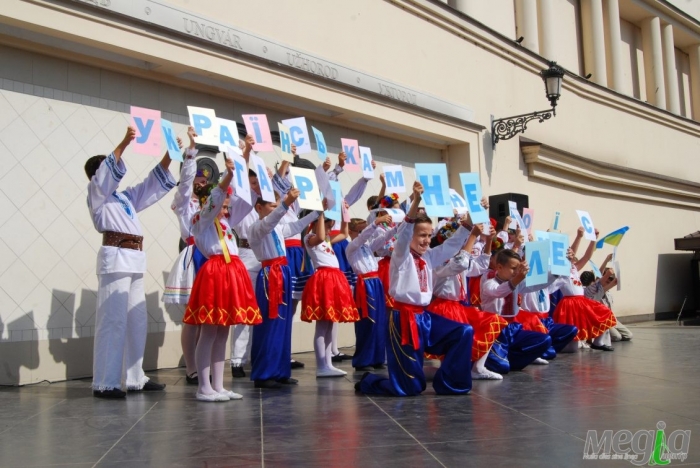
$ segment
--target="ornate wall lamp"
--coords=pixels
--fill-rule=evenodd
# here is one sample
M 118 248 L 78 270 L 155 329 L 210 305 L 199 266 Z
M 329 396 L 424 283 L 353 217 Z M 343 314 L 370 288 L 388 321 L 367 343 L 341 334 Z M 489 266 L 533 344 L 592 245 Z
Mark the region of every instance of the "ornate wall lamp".
M 552 108 L 548 110 L 524 114 L 493 120 L 491 129 L 492 137 L 492 142 L 494 149 L 498 141 L 510 139 L 519 133 L 524 133 L 527 128 L 528 121 L 539 120 L 540 123 L 556 115 L 555 109 L 561 93 L 561 85 L 565 70 L 555 64 L 557 62 L 549 62 L 549 68 L 540 72 L 546 88 L 546 95 L 551 104 Z

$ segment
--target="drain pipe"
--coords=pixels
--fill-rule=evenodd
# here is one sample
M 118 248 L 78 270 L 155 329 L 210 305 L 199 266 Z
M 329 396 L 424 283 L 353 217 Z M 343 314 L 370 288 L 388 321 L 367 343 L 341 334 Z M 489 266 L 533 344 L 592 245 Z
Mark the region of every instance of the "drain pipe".
M 680 325 L 680 318 L 682 314 L 684 307 L 685 304 L 687 300 L 687 294 L 684 299 L 684 301 L 681 308 L 677 318 L 677 325 L 681 326 Z

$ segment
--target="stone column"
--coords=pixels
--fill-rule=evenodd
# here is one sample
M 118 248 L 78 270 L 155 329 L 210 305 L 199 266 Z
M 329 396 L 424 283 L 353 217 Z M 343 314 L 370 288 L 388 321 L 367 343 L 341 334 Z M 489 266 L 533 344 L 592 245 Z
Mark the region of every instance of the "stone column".
M 556 19 L 553 7 L 553 2 L 556 0 L 538 0 L 538 22 L 540 34 L 540 39 L 539 43 L 540 47 L 540 54 L 545 58 L 549 60 L 557 60 L 555 46 L 557 39 L 556 32 L 554 27 Z
M 584 52 L 584 61 L 586 74 L 591 73 L 593 82 L 603 86 L 608 86 L 606 60 L 602 0 L 581 0 L 582 25 Z M 619 18 L 618 20 L 618 34 L 619 32 Z
M 695 44 L 688 49 L 690 65 L 690 75 L 691 89 L 692 105 L 693 119 L 697 121 L 700 120 L 700 44 Z
M 662 109 L 666 109 L 666 90 L 665 86 L 661 35 L 660 20 L 657 16 L 643 20 L 641 24 L 642 28 L 643 48 L 645 71 L 645 77 L 647 92 L 647 101 L 652 104 Z
M 537 2 L 530 0 L 515 0 L 516 27 L 517 35 L 524 37 L 522 46 L 536 53 L 539 53 L 538 13 Z
M 673 35 L 673 25 L 667 24 L 662 27 L 662 44 L 663 52 L 664 72 L 666 87 L 666 101 L 668 110 L 676 114 L 680 114 L 680 100 L 678 84 L 678 75 L 676 66 L 674 40 Z
M 619 92 L 626 92 L 623 74 L 621 39 L 619 5 L 619 0 L 607 0 L 607 6 L 606 10 L 608 29 L 606 32 L 609 40 L 609 49 L 612 80 L 611 84 L 613 89 Z

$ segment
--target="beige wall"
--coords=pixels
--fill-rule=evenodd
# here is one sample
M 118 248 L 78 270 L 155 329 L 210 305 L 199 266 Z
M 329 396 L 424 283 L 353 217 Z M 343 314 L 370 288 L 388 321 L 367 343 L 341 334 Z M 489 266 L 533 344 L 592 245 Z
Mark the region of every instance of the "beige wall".
M 597 185 L 573 169 L 560 171 L 558 182 L 529 176 L 517 137 L 490 147 L 490 119 L 548 108 L 539 72 L 545 61 L 425 0 L 329 2 L 320 0 L 271 2 L 241 0 L 232 13 L 227 3 L 210 0 L 196 2 L 172 0 L 168 3 L 266 38 L 474 110 L 474 120 L 471 124 L 416 108 L 409 108 L 277 66 L 267 66 L 187 38 L 118 22 L 106 12 L 98 23 L 92 10 L 74 14 L 74 2 L 57 2 L 51 10 L 39 3 L 7 0 L 11 4 L 0 12 L 0 116 L 0 159 L 6 171 L 0 185 L 0 358 L 8 362 L 0 383 L 20 383 L 85 375 L 85 364 L 76 365 L 64 356 L 89 356 L 95 303 L 94 257 L 99 241 L 85 208 L 85 183 L 82 165 L 87 156 L 113 149 L 127 123 L 130 104 L 159 109 L 183 132 L 187 104 L 213 108 L 222 116 L 233 120 L 250 111 L 267 113 L 271 120 L 302 115 L 323 131 L 332 151 L 337 151 L 340 137 L 353 136 L 369 147 L 380 163 L 448 162 L 453 186 L 462 170 L 480 171 L 486 194 L 512 192 L 529 194 L 538 227 L 547 227 L 555 210 L 562 211 L 565 231 L 573 233 L 577 226 L 574 209 L 588 210 L 602 233 L 628 224 L 631 228 L 620 249 L 624 287 L 614 295 L 619 316 L 678 310 L 686 290 L 687 255 L 673 253 L 673 239 L 700 229 L 699 201 L 690 188 L 677 197 L 655 190 L 648 200 L 591 192 L 580 184 Z M 556 117 L 543 123 L 531 122 L 525 137 L 581 158 L 696 183 L 700 182 L 700 126 L 644 104 L 644 74 L 631 71 L 626 81 L 637 102 L 567 75 Z M 154 366 L 174 365 L 179 359 L 177 318 L 159 305 L 164 277 L 176 255 L 177 228 L 167 198 L 144 214 L 148 258 L 149 344 Z M 559 18 L 557 60 L 576 74 L 580 63 L 575 1 L 553 2 Z M 622 34 L 630 69 L 644 70 L 636 26 L 622 21 Z M 140 179 L 154 162 L 141 156 L 127 154 L 127 183 Z M 474 16 L 506 35 L 506 17 L 480 9 Z M 296 328 L 295 349 L 311 349 L 308 325 Z M 352 343 L 352 327 L 345 326 L 342 343 Z M 346 190 L 358 176 L 343 175 Z M 378 181 L 371 182 L 368 194 L 378 191 Z M 497 2 L 492 8 L 504 8 L 512 2 Z M 631 177 L 620 169 L 619 178 Z M 678 71 L 687 70 L 681 59 Z M 263 155 L 272 165 L 274 156 Z

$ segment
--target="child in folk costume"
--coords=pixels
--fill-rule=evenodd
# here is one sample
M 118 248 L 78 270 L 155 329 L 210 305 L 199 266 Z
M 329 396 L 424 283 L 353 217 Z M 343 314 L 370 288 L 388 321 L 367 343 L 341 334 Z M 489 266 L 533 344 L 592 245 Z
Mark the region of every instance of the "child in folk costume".
M 606 351 L 613 351 L 611 344 L 609 329 L 617 324 L 613 311 L 601 303 L 590 299 L 584 296 L 584 290 L 579 275 L 579 270 L 585 267 L 594 252 L 596 241 L 591 241 L 584 255 L 580 260 L 576 258 L 575 254 L 583 234 L 583 228 L 579 228 L 576 238 L 572 244 L 569 254 L 572 258 L 569 278 L 562 283 L 560 290 L 564 296 L 557 305 L 552 317 L 556 323 L 575 325 L 578 330 L 575 340 L 580 341 L 592 340 L 591 348 Z M 596 229 L 596 238 L 599 234 Z
M 192 219 L 192 232 L 197 246 L 208 259 L 196 275 L 184 322 L 200 326 L 200 336 L 197 344 L 195 356 L 199 382 L 196 398 L 201 401 L 211 402 L 241 399 L 241 395 L 223 388 L 225 352 L 230 326 L 237 324 L 255 325 L 261 322 L 261 315 L 245 267 L 238 256 L 238 249 L 231 226 L 237 224 L 252 208 L 249 201 L 234 195 L 227 197 L 234 170 L 233 160 L 226 159 L 227 171 L 218 186 L 208 185 L 198 192 L 203 207 Z
M 163 302 L 181 308 L 184 318 L 184 309 L 189 300 L 194 277 L 194 254 L 197 249 L 194 243 L 194 237 L 190 236 L 191 219 L 199 209 L 199 201 L 193 193 L 193 187 L 202 187 L 207 184 L 207 179 L 202 172 L 198 172 L 195 157 L 198 152 L 195 148 L 194 137 L 198 136 L 190 126 L 187 131 L 191 142 L 187 149 L 179 183 L 171 207 L 177 217 L 182 240 L 186 242 L 186 247 L 181 251 L 174 264 L 167 279 L 163 296 Z M 195 351 L 199 328 L 183 322 L 181 333 L 181 343 L 186 370 L 186 382 L 190 384 L 198 384 L 198 380 L 195 363 Z
M 518 293 L 523 292 L 529 292 L 543 287 L 541 285 L 530 288 L 524 288 L 524 281 L 529 270 L 527 262 L 521 260 L 520 256 L 512 250 L 503 249 L 492 260 L 492 269 L 482 275 L 481 281 L 480 302 L 482 310 L 505 316 L 510 323 L 501 333 L 497 340 L 497 344 L 493 346 L 486 363 L 487 368 L 502 375 L 512 370 L 521 370 L 529 364 L 549 364 L 541 357 L 553 343 L 545 328 L 542 332 L 525 330 L 522 325 L 514 321 L 513 317 L 518 313 Z M 549 284 L 557 278 L 550 275 Z
M 391 284 L 390 294 L 394 299 L 395 308 L 389 313 L 389 339 L 387 345 L 388 378 L 366 373 L 356 385 L 356 390 L 369 394 L 381 394 L 399 396 L 413 396 L 421 393 L 427 387 L 423 369 L 424 352 L 445 356 L 441 366 L 436 373 L 433 382 L 433 387 L 438 394 L 467 394 L 471 389 L 470 361 L 473 331 L 471 326 L 449 320 L 425 310 L 432 298 L 433 267 L 442 264 L 457 253 L 469 235 L 468 229 L 460 227 L 450 239 L 434 249 L 429 248 L 433 222 L 426 216 L 418 216 L 418 208 L 423 190 L 422 184 L 415 182 L 413 188 L 413 201 L 405 219 L 398 229 L 390 266 Z
M 255 209 L 260 219 L 250 226 L 248 232 L 250 245 L 262 265 L 256 284 L 256 296 L 262 312 L 263 323 L 253 329 L 252 364 L 251 378 L 254 382 L 256 388 L 279 388 L 284 384 L 296 384 L 297 380 L 291 378 L 291 330 L 293 314 L 292 305 L 292 282 L 291 271 L 287 263 L 284 239 L 299 233 L 319 216 L 317 211 L 290 223 L 281 223 L 282 218 L 299 197 L 299 189 L 293 188 L 287 192 L 284 200 L 279 204 L 258 199 L 255 205 Z
M 258 274 L 262 267 L 260 262 L 255 255 L 249 244 L 249 227 L 260 218 L 255 210 L 250 210 L 242 220 L 233 227 L 236 234 L 239 251 L 239 257 L 245 266 L 252 285 L 253 291 L 255 291 Z M 238 324 L 233 326 L 231 333 L 231 370 L 233 378 L 246 378 L 244 367 L 249 360 L 252 348 L 252 325 Z M 260 182 L 257 174 L 249 168 L 248 177 L 252 200 L 250 205 L 254 205 L 261 195 Z M 253 135 L 247 135 L 244 140 L 239 140 L 239 147 L 242 151 L 243 158 L 248 162 L 254 143 Z
M 345 238 L 332 244 L 332 248 L 335 254 L 339 264 L 339 268 L 344 274 L 351 288 L 354 288 L 357 281 L 357 277 L 350 264 L 347 258 L 346 251 L 349 241 Z M 361 177 L 351 188 L 344 197 L 344 201 L 348 207 L 354 205 L 363 195 L 370 179 Z M 341 362 L 351 357 L 340 352 L 338 348 L 338 322 L 334 322 L 332 326 L 332 362 Z M 335 169 L 328 174 L 329 180 L 337 181 L 339 175 L 343 170 L 347 157 L 346 152 L 340 152 L 338 156 L 338 164 Z M 331 237 L 337 236 L 340 232 L 338 222 L 331 225 L 330 232 Z M 373 169 L 376 169 L 376 164 L 373 160 L 371 163 Z
M 355 288 L 355 303 L 360 313 L 361 319 L 355 323 L 356 346 L 352 364 L 356 371 L 367 371 L 375 369 L 383 369 L 386 361 L 386 349 L 387 323 L 385 295 L 384 289 L 379 277 L 377 260 L 373 253 L 377 249 L 385 245 L 388 239 L 394 235 L 394 231 L 385 231 L 379 227 L 391 222 L 391 216 L 385 215 L 375 219 L 369 226 L 365 220 L 358 218 L 353 218 L 349 225 L 351 241 L 346 250 L 347 258 L 358 278 Z
M 330 229 L 335 221 L 325 219 L 322 211 L 318 219 L 312 223 L 312 231 L 304 237 L 304 243 L 315 270 L 308 282 L 302 296 L 302 311 L 301 320 L 308 322 L 316 321 L 314 342 L 317 364 L 317 377 L 330 377 L 345 376 L 346 372 L 336 368 L 332 364 L 332 332 L 333 324 L 339 322 L 354 322 L 360 319 L 355 305 L 350 287 L 344 274 L 339 268 L 339 261 L 331 245 L 347 238 L 347 222 L 343 221 L 341 225 L 341 233 L 331 238 L 326 235 L 326 229 Z
M 503 328 L 508 325 L 507 321 L 497 314 L 483 311 L 468 305 L 468 278 L 479 275 L 488 270 L 491 256 L 491 241 L 495 234 L 493 230 L 487 231 L 485 248 L 480 255 L 471 255 L 475 243 L 482 233 L 480 226 L 474 224 L 467 241 L 460 252 L 443 265 L 435 268 L 434 298 L 426 310 L 448 319 L 473 326 L 474 332 L 473 344 L 471 352 L 472 367 L 471 372 L 472 379 L 485 380 L 502 380 L 502 375 L 487 369 L 485 364 L 491 348 Z M 452 221 L 440 230 L 433 239 L 433 245 L 440 245 L 456 232 L 459 223 Z
M 395 237 L 397 226 L 392 220 L 391 222 L 384 222 L 379 225 L 379 229 L 384 232 L 386 241 L 384 244 L 375 249 L 375 253 L 378 258 L 378 274 L 384 288 L 385 296 L 386 309 L 390 311 L 393 307 L 393 301 L 389 294 L 390 288 L 390 266 L 391 256 L 394 249 Z M 382 217 L 388 213 L 382 209 L 399 209 L 400 204 L 398 195 L 394 193 L 380 198 L 379 198 L 374 205 L 378 211 L 371 211 L 367 221 L 372 224 L 376 217 Z M 390 231 L 392 235 L 386 234 Z
M 88 207 L 96 230 L 103 234 L 103 243 L 98 252 L 97 264 L 98 292 L 95 327 L 92 389 L 94 396 L 102 398 L 123 398 L 126 394 L 122 390 L 122 380 L 125 372 L 127 389 L 135 391 L 161 391 L 166 386 L 150 381 L 144 374 L 142 365 L 147 333 L 147 317 L 143 275 L 146 270 L 146 258 L 143 249 L 142 229 L 137 214 L 155 203 L 168 193 L 176 183 L 169 170 L 171 160 L 167 152 L 144 181 L 121 192 L 117 192 L 118 186 L 127 170 L 122 157 L 123 152 L 136 135 L 135 129 L 129 127 L 124 138 L 109 156 L 94 156 L 88 159 L 85 165 L 85 172 L 90 181 L 88 187 Z

